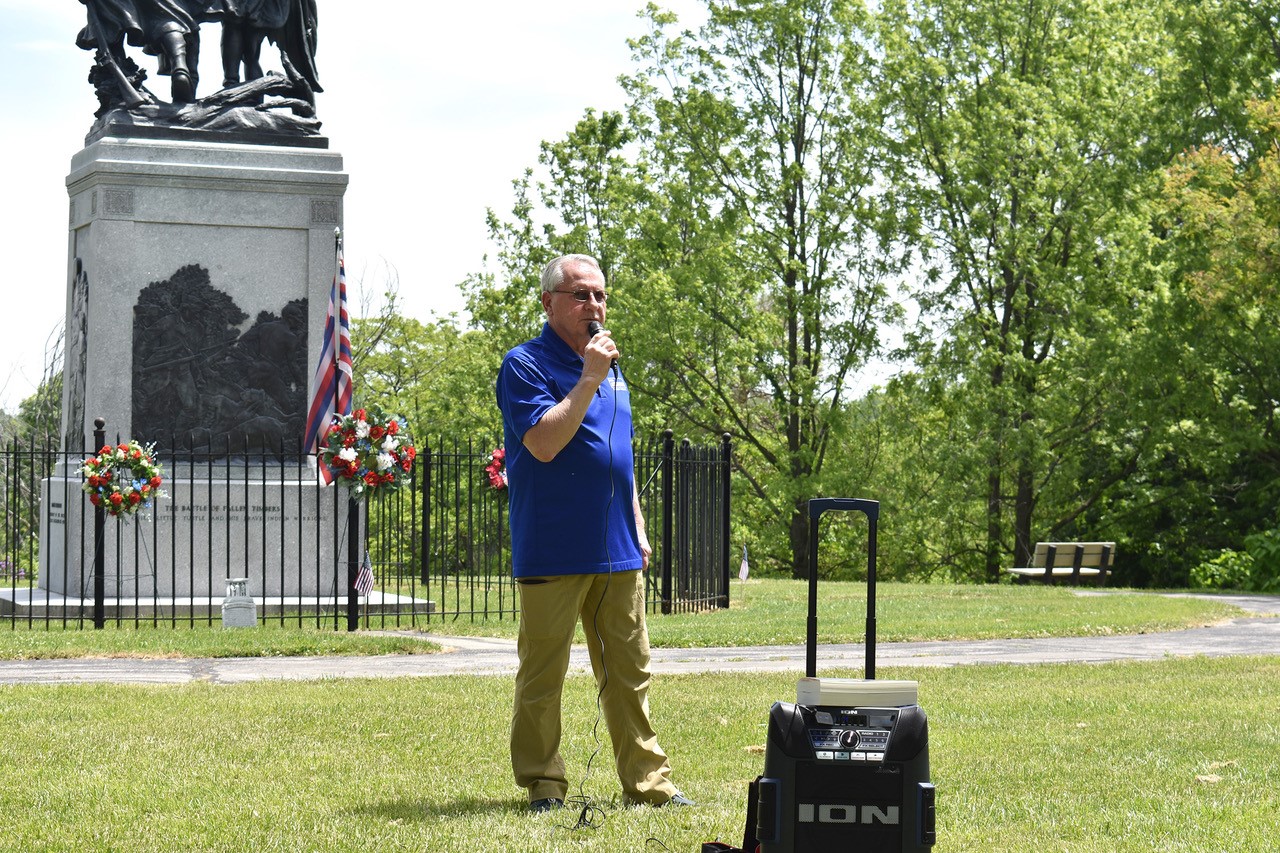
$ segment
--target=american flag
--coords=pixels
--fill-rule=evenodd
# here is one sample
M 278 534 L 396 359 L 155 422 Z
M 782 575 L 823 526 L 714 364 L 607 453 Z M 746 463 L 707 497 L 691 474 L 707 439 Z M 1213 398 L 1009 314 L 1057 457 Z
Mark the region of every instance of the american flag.
M 355 588 L 358 593 L 363 596 L 368 596 L 372 590 L 374 581 L 371 560 L 368 551 L 366 551 L 355 581 Z
M 317 452 L 334 415 L 349 415 L 352 407 L 352 375 L 353 371 L 345 275 L 340 233 L 335 232 L 336 269 L 331 291 L 321 351 L 313 381 L 313 394 L 308 414 L 304 447 L 309 452 Z M 319 465 L 319 474 L 326 486 L 333 481 L 333 475 L 326 465 Z

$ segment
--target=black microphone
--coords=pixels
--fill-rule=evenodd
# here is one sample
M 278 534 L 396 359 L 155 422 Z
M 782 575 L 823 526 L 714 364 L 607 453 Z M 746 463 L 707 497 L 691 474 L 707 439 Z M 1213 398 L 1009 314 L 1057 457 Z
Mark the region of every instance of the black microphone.
M 593 337 L 603 331 L 603 326 L 599 321 L 593 320 L 588 323 L 587 329 L 590 336 Z M 611 365 L 614 372 L 616 375 L 618 369 L 617 358 L 612 358 Z

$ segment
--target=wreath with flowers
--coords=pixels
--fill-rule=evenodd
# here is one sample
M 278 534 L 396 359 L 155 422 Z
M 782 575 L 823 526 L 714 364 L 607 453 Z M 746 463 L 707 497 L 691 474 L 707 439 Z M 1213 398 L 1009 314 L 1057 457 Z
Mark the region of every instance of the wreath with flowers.
M 82 487 L 95 507 L 101 507 L 112 516 L 131 516 L 141 510 L 151 508 L 154 498 L 167 496 L 161 488 L 163 481 L 162 468 L 154 459 L 154 444 L 144 447 L 136 441 L 114 445 L 105 445 L 98 454 L 85 460 L 80 472 L 86 478 Z
M 357 409 L 350 415 L 336 416 L 322 440 L 319 454 L 320 462 L 350 489 L 352 498 L 362 498 L 372 491 L 381 494 L 393 493 L 401 488 L 411 472 L 416 453 L 406 422 L 402 417 L 386 415 L 376 404 Z
M 508 488 L 508 477 L 505 462 L 505 451 L 504 447 L 497 447 L 490 455 L 490 461 L 483 467 L 491 488 L 496 491 L 502 491 Z

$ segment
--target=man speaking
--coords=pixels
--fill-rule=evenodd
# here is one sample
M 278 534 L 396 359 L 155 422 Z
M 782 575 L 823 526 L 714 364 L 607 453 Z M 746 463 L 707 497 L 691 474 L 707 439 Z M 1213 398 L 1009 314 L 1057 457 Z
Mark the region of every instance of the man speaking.
M 569 787 L 560 751 L 562 690 L 577 620 L 581 617 L 623 792 L 632 803 L 691 805 L 670 780 L 670 766 L 650 723 L 647 699 L 650 657 L 645 617 L 644 573 L 651 553 L 634 481 L 630 395 L 617 367 L 620 352 L 604 326 L 607 300 L 604 276 L 595 258 L 575 253 L 552 260 L 543 271 L 541 301 L 547 318 L 540 336 L 512 349 L 503 360 L 495 389 L 503 420 L 509 490 L 513 572 L 520 596 L 519 658 L 511 736 L 511 758 L 516 783 L 527 790 L 532 812 L 562 808 Z

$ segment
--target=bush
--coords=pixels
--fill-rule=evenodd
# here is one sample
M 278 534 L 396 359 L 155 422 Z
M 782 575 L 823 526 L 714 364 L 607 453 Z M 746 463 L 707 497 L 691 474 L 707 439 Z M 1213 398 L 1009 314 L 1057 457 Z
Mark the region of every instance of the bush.
M 1246 590 L 1250 588 L 1254 561 L 1251 555 L 1245 552 L 1224 550 L 1216 556 L 1193 567 L 1190 574 L 1190 583 L 1193 588 L 1209 589 Z
M 1192 569 L 1190 579 L 1192 588 L 1237 590 L 1255 592 L 1280 592 L 1280 528 L 1245 536 L 1245 551 L 1224 550 L 1214 557 L 1199 564 Z
M 1257 534 L 1250 535 L 1245 538 L 1246 549 L 1253 563 L 1251 572 L 1249 590 L 1259 592 L 1280 592 L 1280 529 L 1273 529 Z

